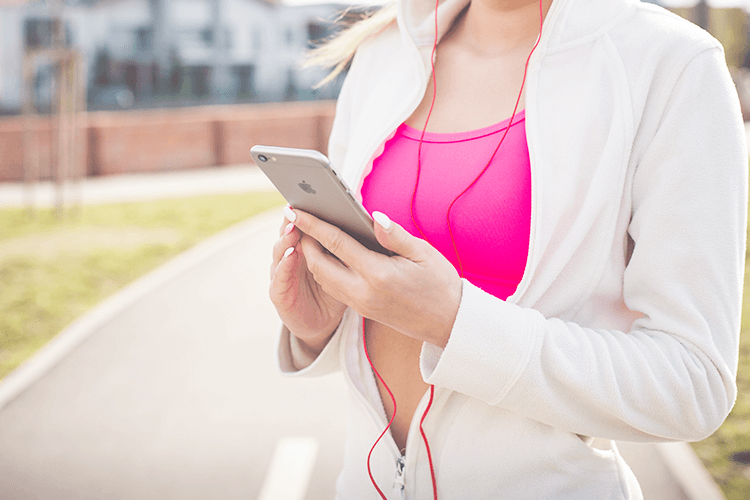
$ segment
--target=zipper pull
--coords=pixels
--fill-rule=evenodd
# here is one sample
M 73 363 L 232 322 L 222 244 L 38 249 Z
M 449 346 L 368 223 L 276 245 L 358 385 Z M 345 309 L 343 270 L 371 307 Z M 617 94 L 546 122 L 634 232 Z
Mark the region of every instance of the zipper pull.
M 404 466 L 405 468 L 405 458 L 402 454 L 397 460 L 396 465 L 396 476 L 394 482 L 394 490 L 397 495 L 403 500 L 405 499 Z

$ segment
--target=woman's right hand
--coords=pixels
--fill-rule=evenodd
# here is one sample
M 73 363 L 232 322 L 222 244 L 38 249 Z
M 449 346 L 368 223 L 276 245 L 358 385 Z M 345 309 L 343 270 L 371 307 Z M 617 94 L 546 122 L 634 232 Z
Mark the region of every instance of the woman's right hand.
M 346 306 L 326 293 L 314 279 L 307 267 L 304 256 L 299 250 L 300 231 L 294 227 L 293 223 L 285 216 L 278 239 L 273 248 L 273 262 L 271 267 L 270 298 L 275 307 L 280 318 L 286 327 L 314 354 L 320 353 L 340 322 L 345 310 Z

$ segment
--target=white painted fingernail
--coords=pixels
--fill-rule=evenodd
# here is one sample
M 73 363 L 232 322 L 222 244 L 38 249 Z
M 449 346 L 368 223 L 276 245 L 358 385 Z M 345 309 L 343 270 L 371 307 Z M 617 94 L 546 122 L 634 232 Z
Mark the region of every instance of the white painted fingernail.
M 286 217 L 290 222 L 294 222 L 296 218 L 296 215 L 289 205 L 288 207 L 288 205 L 284 207 L 283 211 Z
M 294 247 L 289 247 L 284 253 L 283 258 L 286 258 L 293 253 L 294 249 Z
M 375 210 L 372 214 L 373 219 L 386 230 L 390 229 L 391 221 L 386 214 Z
M 285 228 L 284 233 L 285 236 L 291 233 L 294 228 L 295 227 L 293 223 L 290 222 Z

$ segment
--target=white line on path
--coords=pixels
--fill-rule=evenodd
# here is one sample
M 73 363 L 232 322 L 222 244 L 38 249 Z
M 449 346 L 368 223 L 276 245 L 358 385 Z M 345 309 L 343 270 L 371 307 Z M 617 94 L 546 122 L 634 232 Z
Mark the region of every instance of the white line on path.
M 279 440 L 276 446 L 263 484 L 261 488 L 258 500 L 304 500 L 319 448 L 318 441 L 310 437 L 286 437 Z

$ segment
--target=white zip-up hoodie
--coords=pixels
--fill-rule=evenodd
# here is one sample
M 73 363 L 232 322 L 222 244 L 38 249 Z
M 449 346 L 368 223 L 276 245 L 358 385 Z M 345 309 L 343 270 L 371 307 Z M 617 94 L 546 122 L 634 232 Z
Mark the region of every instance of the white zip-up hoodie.
M 532 217 L 528 258 L 522 282 L 505 302 L 464 281 L 461 303 L 445 350 L 425 343 L 420 360 L 424 381 L 435 385 L 435 400 L 424 425 L 433 456 L 439 499 L 629 499 L 642 497 L 636 481 L 610 440 L 641 441 L 699 440 L 713 433 L 734 405 L 745 247 L 748 160 L 738 101 L 719 43 L 703 31 L 661 8 L 634 0 L 554 0 L 545 20 L 542 37 L 530 63 L 525 100 L 527 137 L 531 162 Z M 418 106 L 427 87 L 434 13 L 432 0 L 403 0 L 398 7 L 398 25 L 360 46 L 341 92 L 328 150 L 333 164 L 357 192 L 381 145 Z M 352 395 L 344 466 L 336 486 L 339 499 L 378 499 L 364 465 L 368 451 L 387 422 L 371 371 L 362 355 L 361 318 L 349 309 L 332 339 L 316 359 L 305 359 L 284 326 L 279 337 L 279 365 L 283 372 L 309 376 L 342 369 Z M 373 475 L 390 498 L 428 499 L 432 496 L 429 468 L 417 424 L 428 400 L 424 397 L 414 416 L 403 458 L 389 435 L 373 452 Z M 468 0 L 444 0 L 439 9 L 440 33 L 444 33 Z M 605 449 L 592 448 L 585 436 L 600 437 Z

